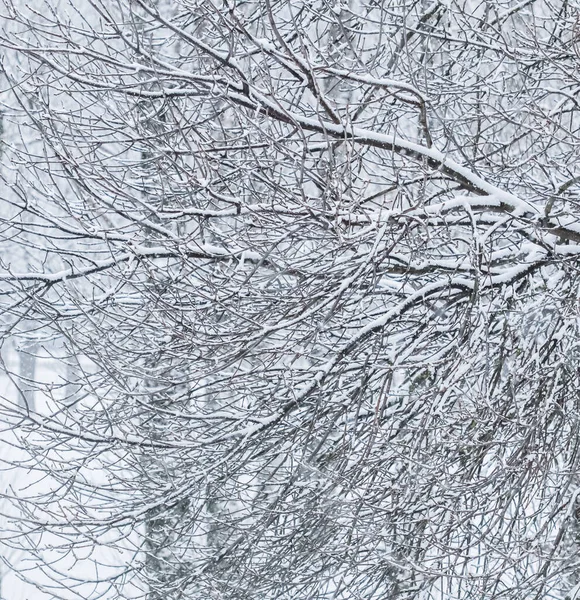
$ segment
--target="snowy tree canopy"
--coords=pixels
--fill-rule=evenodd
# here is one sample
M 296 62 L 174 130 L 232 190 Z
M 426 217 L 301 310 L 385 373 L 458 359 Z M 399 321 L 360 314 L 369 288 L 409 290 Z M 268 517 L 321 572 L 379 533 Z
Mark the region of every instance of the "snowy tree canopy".
M 9 391 L 2 394 L 2 420 L 29 457 L 18 462 L 36 473 L 36 484 L 4 495 L 19 505 L 9 541 L 35 557 L 54 597 L 177 599 L 489 600 L 562 599 L 580 589 L 579 343 L 580 173 L 580 6 L 577 0 L 253 0 L 38 0 L 0 2 L 2 154 L 0 224 L 0 334 L 5 348 L 35 348 L 55 375 L 50 381 L 35 372 L 19 373 L 4 363 Z M 63 580 L 61 560 L 93 560 L 93 574 L 85 581 Z

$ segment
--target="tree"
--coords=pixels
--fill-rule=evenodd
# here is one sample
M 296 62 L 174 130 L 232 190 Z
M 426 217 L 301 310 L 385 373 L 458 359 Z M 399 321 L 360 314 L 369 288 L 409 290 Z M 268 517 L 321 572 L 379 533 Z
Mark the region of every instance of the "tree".
M 62 551 L 103 546 L 130 557 L 98 579 L 98 592 L 128 597 L 137 589 L 150 598 L 562 598 L 577 583 L 578 413 L 578 182 L 578 5 L 569 1 L 348 2 L 269 0 L 256 3 L 183 0 L 171 11 L 149 0 L 72 2 L 19 8 L 4 0 L 2 45 L 20 57 L 19 69 L 7 69 L 6 115 L 29 122 L 42 142 L 42 153 L 7 147 L 4 152 L 27 167 L 8 182 L 1 213 L 4 248 L 30 246 L 31 265 L 25 273 L 2 259 L 3 340 L 15 340 L 31 321 L 56 362 L 76 360 L 78 393 L 71 405 L 56 388 L 44 386 L 45 406 L 35 411 L 7 404 L 4 419 L 19 427 L 34 466 L 53 483 L 44 496 L 23 499 L 21 527 L 28 539 L 47 531 L 60 538 Z

